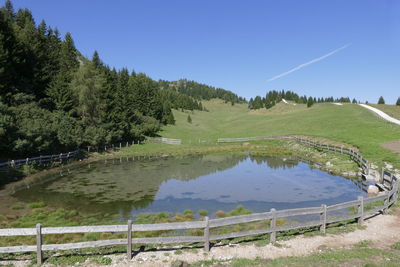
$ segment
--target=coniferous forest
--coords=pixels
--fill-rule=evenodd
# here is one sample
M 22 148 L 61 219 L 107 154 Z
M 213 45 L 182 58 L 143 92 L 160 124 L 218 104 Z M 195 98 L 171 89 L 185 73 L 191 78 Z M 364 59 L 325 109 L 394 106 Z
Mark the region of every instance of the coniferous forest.
M 232 104 L 244 102 L 244 99 L 229 91 L 186 80 L 181 80 L 174 82 L 160 80 L 156 81 L 142 73 L 136 73 L 125 68 L 117 70 L 104 63 L 96 51 L 90 59 L 82 55 L 75 46 L 70 32 L 61 37 L 57 28 L 52 28 L 43 21 L 36 23 L 29 9 L 20 9 L 15 11 L 10 0 L 0 10 L 0 159 L 6 159 L 72 150 L 80 147 L 93 146 L 123 141 L 142 140 L 147 136 L 155 136 L 162 125 L 175 123 L 171 109 L 204 110 L 201 101 L 213 98 L 219 98 Z
M 308 107 L 310 107 L 315 103 L 330 103 L 334 102 L 349 103 L 357 103 L 356 98 L 351 101 L 349 97 L 342 97 L 338 98 L 328 97 L 325 98 L 321 97 L 318 98 L 314 97 L 300 96 L 296 93 L 291 91 L 286 91 L 282 90 L 282 91 L 273 90 L 267 92 L 265 97 L 257 96 L 253 99 L 252 97 L 248 103 L 248 109 L 259 109 L 264 108 L 268 109 L 271 108 L 284 99 L 288 101 L 292 101 L 299 104 L 307 104 Z

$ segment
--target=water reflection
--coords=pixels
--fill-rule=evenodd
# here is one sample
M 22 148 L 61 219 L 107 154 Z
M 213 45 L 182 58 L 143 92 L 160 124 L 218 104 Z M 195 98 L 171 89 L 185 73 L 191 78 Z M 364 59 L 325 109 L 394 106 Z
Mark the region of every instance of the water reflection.
M 288 158 L 268 157 L 255 157 L 244 155 L 223 155 L 215 154 L 178 157 L 144 158 L 129 158 L 100 161 L 84 165 L 74 169 L 64 169 L 60 176 L 48 176 L 27 188 L 16 191 L 14 196 L 25 202 L 42 201 L 52 206 L 72 208 L 87 212 L 98 212 L 112 214 L 120 214 L 121 218 L 126 218 L 140 212 L 181 212 L 186 209 L 198 210 L 205 209 L 211 214 L 218 210 L 230 210 L 240 204 L 255 212 L 266 211 L 272 208 L 280 209 L 331 204 L 355 199 L 366 194 L 359 189 L 359 181 L 350 180 L 328 174 L 319 170 L 310 168 L 309 164 Z

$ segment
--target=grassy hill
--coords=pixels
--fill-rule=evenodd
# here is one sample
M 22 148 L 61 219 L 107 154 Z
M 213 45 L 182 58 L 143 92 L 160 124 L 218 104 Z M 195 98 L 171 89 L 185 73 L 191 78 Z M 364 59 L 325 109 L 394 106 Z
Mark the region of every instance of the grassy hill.
M 392 117 L 400 120 L 400 106 L 393 105 L 379 104 L 368 104 L 371 106 L 381 110 L 386 113 L 390 116 Z
M 217 138 L 228 137 L 241 137 L 275 135 L 305 135 L 313 137 L 321 137 L 336 141 L 350 144 L 358 147 L 363 155 L 374 161 L 388 161 L 400 166 L 400 155 L 383 148 L 379 144 L 400 139 L 400 127 L 382 120 L 366 109 L 353 104 L 345 104 L 341 106 L 326 103 L 318 104 L 308 108 L 301 104 L 296 105 L 280 103 L 270 110 L 249 111 L 246 104 L 226 104 L 219 100 L 203 101 L 203 104 L 210 112 L 199 111 L 185 112 L 174 110 L 176 124 L 165 126 L 159 134 L 164 137 L 182 139 L 182 145 L 178 148 L 193 148 L 201 146 L 215 146 Z M 156 144 L 147 144 L 141 148 L 130 148 L 134 150 L 159 151 L 166 150 L 172 146 Z M 191 115 L 192 123 L 187 122 L 187 115 Z

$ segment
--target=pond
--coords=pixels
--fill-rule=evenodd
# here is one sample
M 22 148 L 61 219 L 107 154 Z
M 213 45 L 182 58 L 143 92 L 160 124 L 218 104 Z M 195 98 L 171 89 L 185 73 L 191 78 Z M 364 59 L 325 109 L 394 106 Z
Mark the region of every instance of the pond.
M 48 206 L 76 209 L 82 212 L 118 215 L 121 220 L 134 217 L 137 213 L 150 212 L 168 212 L 175 213 L 190 209 L 194 212 L 201 210 L 207 210 L 212 218 L 217 210 L 230 211 L 240 204 L 254 212 L 268 211 L 272 208 L 279 209 L 319 206 L 323 204 L 329 205 L 356 199 L 367 194 L 361 189 L 361 181 L 332 175 L 318 169 L 312 168 L 312 164 L 288 158 L 241 155 L 198 155 L 181 157 L 131 158 L 105 160 L 83 165 L 74 169 L 64 169 L 61 175 L 52 175 L 16 191 L 13 196 L 24 202 L 44 201 Z

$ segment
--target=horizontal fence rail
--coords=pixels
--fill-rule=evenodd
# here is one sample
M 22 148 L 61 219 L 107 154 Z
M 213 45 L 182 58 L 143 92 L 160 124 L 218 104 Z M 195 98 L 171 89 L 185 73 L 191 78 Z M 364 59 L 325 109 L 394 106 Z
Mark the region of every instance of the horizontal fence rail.
M 15 168 L 22 167 L 20 166 L 26 165 L 39 164 L 43 164 L 49 162 L 62 162 L 63 160 L 67 160 L 73 158 L 74 158 L 80 155 L 80 150 L 76 150 L 71 152 L 49 155 L 41 156 L 29 158 L 14 160 L 13 160 L 6 162 L 0 163 L 0 169 Z
M 0 229 L 0 237 L 21 236 L 37 236 L 37 245 L 0 247 L 0 253 L 31 252 L 38 252 L 39 254 L 43 251 L 63 250 L 98 247 L 116 245 L 151 244 L 196 243 L 204 243 L 204 247 L 208 250 L 210 241 L 264 234 L 270 233 L 272 242 L 277 232 L 285 231 L 309 227 L 320 227 L 321 232 L 325 232 L 326 226 L 328 224 L 351 219 L 358 219 L 361 224 L 365 217 L 380 212 L 385 213 L 388 208 L 396 202 L 399 184 L 397 180 L 392 190 L 381 195 L 367 198 L 360 197 L 356 200 L 337 204 L 329 206 L 323 205 L 316 207 L 301 208 L 281 210 L 272 209 L 268 212 L 214 219 L 208 219 L 208 217 L 201 221 L 149 224 L 134 224 L 130 221 L 125 225 L 74 226 L 68 227 L 43 227 L 39 224 L 34 228 L 24 228 Z M 118 233 L 128 233 L 128 237 L 124 239 L 98 240 L 99 241 L 82 242 L 63 244 L 44 244 L 40 241 L 43 235 L 56 234 L 93 233 L 105 233 L 103 232 Z M 239 232 L 235 232 L 219 235 L 209 235 L 209 229 L 240 224 L 253 222 L 270 220 L 270 226 L 264 229 L 259 229 Z M 132 232 L 158 231 L 181 230 L 187 230 L 190 229 L 203 229 L 205 235 L 201 236 L 166 236 L 139 238 L 132 238 Z M 277 226 L 275 220 L 295 216 L 301 216 L 303 215 L 319 215 L 320 219 L 316 220 Z M 338 215 L 331 212 L 345 209 L 354 208 L 358 211 L 354 214 L 340 214 Z M 378 201 L 384 201 L 384 204 L 365 211 L 364 205 Z
M 74 158 L 82 154 L 82 150 L 76 150 L 70 152 L 57 154 L 53 155 L 48 155 L 28 158 L 22 159 L 12 160 L 5 162 L 0 163 L 0 170 L 11 168 L 17 168 L 23 166 L 23 165 L 42 164 L 50 162 L 58 162 L 69 159 Z M 94 152 L 105 152 L 135 145 L 136 144 L 140 144 L 140 141 L 125 141 L 127 142 L 122 142 L 111 144 L 104 145 L 100 146 L 87 146 L 87 153 Z M 165 143 L 178 144 L 182 143 L 180 139 L 175 139 L 161 138 L 164 139 L 168 139 Z
M 390 207 L 397 201 L 400 181 L 395 175 L 384 169 L 382 173 L 384 181 L 389 189 L 380 195 L 366 198 L 360 197 L 356 200 L 350 201 L 328 206 L 311 207 L 281 210 L 272 209 L 267 212 L 222 218 L 210 219 L 206 217 L 200 221 L 148 224 L 133 224 L 130 219 L 126 225 L 73 226 L 69 227 L 43 227 L 39 224 L 34 228 L 22 228 L 0 229 L 0 237 L 23 236 L 36 236 L 36 245 L 28 245 L 0 247 L 0 253 L 36 252 L 38 264 L 43 263 L 43 251 L 67 250 L 74 249 L 104 247 L 102 246 L 127 245 L 127 256 L 130 260 L 132 256 L 132 244 L 157 244 L 190 243 L 204 243 L 204 250 L 209 251 L 211 241 L 266 234 L 270 234 L 270 242 L 275 242 L 277 232 L 287 231 L 301 228 L 318 227 L 321 232 L 325 233 L 328 224 L 356 219 L 358 223 L 362 224 L 365 218 L 380 213 L 385 214 Z M 105 233 L 127 233 L 127 238 L 60 244 L 43 244 L 43 235 L 58 234 L 93 233 Z M 358 152 L 348 148 L 324 144 L 296 137 L 279 136 L 281 137 L 253 137 L 257 138 L 279 138 L 294 139 L 305 144 L 350 155 L 361 164 L 370 164 Z M 133 238 L 131 234 L 135 232 L 158 231 L 180 231 L 190 229 L 202 229 L 203 235 L 197 236 L 184 235 L 176 236 L 165 236 L 138 238 Z M 266 221 L 266 228 L 221 234 L 210 234 L 210 229 L 214 229 L 239 224 L 257 222 Z M 313 216 L 314 219 L 298 223 L 292 222 L 282 225 L 277 225 L 277 220 L 295 216 L 305 216 Z M 382 201 L 368 210 L 365 205 Z M 341 209 L 355 212 L 340 213 Z
M 355 150 L 341 146 L 326 144 L 295 136 L 257 136 L 259 137 L 254 137 L 232 138 L 218 138 L 217 143 L 241 142 L 250 141 L 262 140 L 277 139 L 291 139 L 303 144 L 322 150 L 330 151 L 348 155 L 362 168 L 365 175 L 369 175 L 370 169 L 370 165 L 368 161 L 360 154 Z
M 174 145 L 180 145 L 182 143 L 181 139 L 175 139 L 160 137 L 162 138 L 149 138 L 148 140 L 153 143 L 162 143 Z

